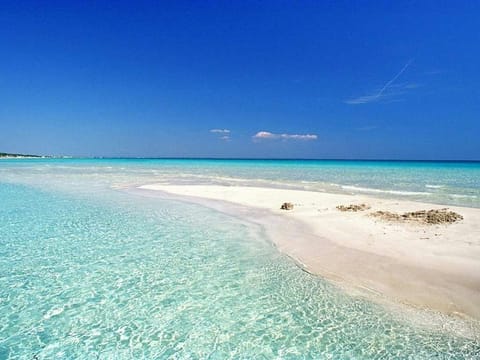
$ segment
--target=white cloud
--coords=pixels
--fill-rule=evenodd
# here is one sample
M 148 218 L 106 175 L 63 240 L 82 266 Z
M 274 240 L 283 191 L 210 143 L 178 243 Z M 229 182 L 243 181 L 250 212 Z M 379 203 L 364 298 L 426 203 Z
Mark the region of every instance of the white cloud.
M 264 138 L 275 138 L 276 135 L 269 132 L 263 131 L 261 131 L 259 132 L 252 137 L 257 139 Z
M 403 67 L 395 76 L 384 84 L 382 88 L 375 93 L 374 94 L 362 96 L 351 99 L 345 100 L 344 102 L 351 105 L 364 104 L 368 103 L 377 102 L 387 97 L 391 97 L 397 95 L 401 94 L 397 92 L 398 93 L 386 92 L 392 88 L 398 88 L 398 86 L 393 84 L 408 67 L 409 67 L 413 60 L 409 60 Z M 412 87 L 408 85 L 401 86 L 400 87 L 404 89 L 411 89 L 415 87 L 415 86 Z
M 230 141 L 230 135 L 231 131 L 228 129 L 212 129 L 208 132 L 218 135 L 218 139 L 225 141 Z
M 254 140 L 269 139 L 281 139 L 288 140 L 286 139 L 299 140 L 315 140 L 318 138 L 317 135 L 313 134 L 277 134 L 265 131 L 261 131 L 256 133 L 253 137 Z

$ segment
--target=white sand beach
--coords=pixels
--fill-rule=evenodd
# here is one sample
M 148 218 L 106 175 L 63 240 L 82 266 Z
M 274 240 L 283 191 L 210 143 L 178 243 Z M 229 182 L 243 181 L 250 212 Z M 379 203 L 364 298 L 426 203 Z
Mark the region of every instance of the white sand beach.
M 293 258 L 307 270 L 351 289 L 356 289 L 398 302 L 451 314 L 480 319 L 480 209 L 448 206 L 449 209 L 463 215 L 463 220 L 452 224 L 426 224 L 413 221 L 388 221 L 369 215 L 376 211 L 389 211 L 399 213 L 421 210 L 442 209 L 446 206 L 399 200 L 384 199 L 359 195 L 332 194 L 297 190 L 233 186 L 201 185 L 173 185 L 154 184 L 138 187 L 142 191 L 157 191 L 188 201 L 199 203 L 262 225 L 270 238 L 280 251 Z M 344 212 L 337 210 L 337 205 L 368 204 L 371 209 L 355 212 Z M 279 210 L 283 202 L 294 203 L 294 209 L 289 211 Z

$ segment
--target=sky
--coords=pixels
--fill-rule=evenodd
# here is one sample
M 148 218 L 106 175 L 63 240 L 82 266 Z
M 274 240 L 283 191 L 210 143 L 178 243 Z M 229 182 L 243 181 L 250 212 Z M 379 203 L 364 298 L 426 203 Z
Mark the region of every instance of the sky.
M 383 159 L 480 160 L 480 3 L 473 1 L 75 1 L 3 1 L 0 5 L 0 152 L 29 153 L 48 155 L 135 157 L 191 157 Z

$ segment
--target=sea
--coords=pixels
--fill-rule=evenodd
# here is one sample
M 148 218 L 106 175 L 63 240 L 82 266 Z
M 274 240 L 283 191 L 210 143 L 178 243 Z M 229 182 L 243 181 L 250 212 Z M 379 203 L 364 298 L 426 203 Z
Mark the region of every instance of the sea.
M 325 160 L 122 159 L 2 159 L 0 165 L 0 359 L 480 359 L 480 335 L 475 321 L 460 320 L 428 310 L 391 307 L 345 290 L 335 284 L 305 272 L 288 257 L 277 250 L 260 226 L 201 206 L 158 196 L 141 196 L 132 189 L 145 184 L 205 184 L 277 187 L 325 192 L 360 194 L 441 204 L 480 208 L 480 162 L 349 161 Z

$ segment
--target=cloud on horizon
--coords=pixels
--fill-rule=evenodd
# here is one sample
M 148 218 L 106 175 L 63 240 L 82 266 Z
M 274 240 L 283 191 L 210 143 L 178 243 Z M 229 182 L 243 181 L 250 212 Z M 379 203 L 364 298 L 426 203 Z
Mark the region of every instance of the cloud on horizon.
M 366 95 L 350 99 L 344 101 L 344 103 L 351 105 L 365 104 L 367 103 L 378 102 L 386 98 L 391 98 L 403 94 L 406 90 L 411 89 L 418 87 L 418 84 L 399 84 L 401 85 L 394 84 L 397 79 L 402 75 L 411 64 L 414 60 L 409 60 L 395 76 L 384 84 L 383 87 L 373 94 L 369 95 Z M 394 91 L 388 91 L 394 88 Z
M 307 140 L 305 141 L 313 140 L 317 140 L 318 136 L 314 134 L 277 134 L 266 131 L 259 131 L 253 136 L 251 137 L 255 140 L 271 139 L 296 140 Z

